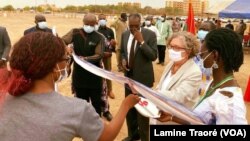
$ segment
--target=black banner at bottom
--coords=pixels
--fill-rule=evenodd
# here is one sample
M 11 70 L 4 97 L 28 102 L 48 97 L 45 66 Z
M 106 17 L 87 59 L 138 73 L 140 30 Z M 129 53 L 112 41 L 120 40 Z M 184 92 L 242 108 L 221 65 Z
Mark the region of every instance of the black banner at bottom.
M 178 139 L 176 138 L 184 139 L 184 137 L 190 137 L 193 141 L 197 139 L 197 140 L 202 141 L 199 139 L 214 139 L 214 141 L 220 140 L 218 141 L 227 140 L 231 140 L 231 139 L 239 141 L 250 141 L 250 125 L 150 125 L 150 141 L 163 141 L 171 139 Z

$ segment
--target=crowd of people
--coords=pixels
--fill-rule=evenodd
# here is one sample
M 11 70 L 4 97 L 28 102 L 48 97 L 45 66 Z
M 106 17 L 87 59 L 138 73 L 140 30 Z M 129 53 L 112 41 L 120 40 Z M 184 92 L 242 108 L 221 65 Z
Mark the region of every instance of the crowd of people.
M 233 24 L 222 28 L 218 21 L 203 21 L 197 24 L 197 36 L 185 31 L 185 24 L 178 18 L 171 21 L 167 19 L 166 14 L 162 14 L 156 21 L 152 16 L 147 16 L 144 21 L 139 13 L 128 14 L 123 12 L 118 19 L 109 24 L 105 14 L 96 15 L 89 13 L 84 15 L 82 27 L 70 29 L 64 36 L 60 37 L 51 29 L 47 25 L 45 16 L 40 14 L 35 16 L 35 26 L 23 31 L 24 35 L 11 47 L 10 38 L 5 27 L 0 27 L 0 82 L 0 135 L 2 141 L 17 140 L 71 140 L 75 137 L 80 137 L 87 141 L 102 140 L 106 141 L 113 140 L 119 132 L 126 117 L 128 136 L 122 141 L 131 141 L 138 140 L 149 141 L 149 124 L 191 124 L 168 111 L 162 111 L 160 118 L 154 119 L 146 117 L 137 111 L 134 107 L 140 100 L 141 95 L 132 89 L 129 84 L 124 85 L 125 97 L 116 116 L 111 115 L 108 97 L 114 100 L 115 96 L 111 81 L 102 78 L 84 69 L 72 59 L 72 51 L 80 58 L 98 67 L 112 72 L 111 57 L 115 52 L 117 64 L 117 70 L 129 78 L 141 83 L 152 89 L 155 82 L 153 61 L 158 60 L 157 64 L 165 68 L 155 90 L 165 97 L 173 100 L 193 111 L 205 124 L 247 124 L 246 115 L 246 108 L 243 101 L 241 89 L 234 77 L 234 72 L 238 71 L 244 60 L 242 42 L 246 25 L 242 20 L 234 30 Z M 62 96 L 57 90 L 57 84 L 70 75 L 72 76 L 72 82 L 70 86 L 75 97 L 71 98 Z M 170 60 L 166 66 L 166 53 Z M 103 122 L 101 117 L 106 118 L 109 123 Z M 8 134 L 12 130 L 16 131 L 15 135 Z

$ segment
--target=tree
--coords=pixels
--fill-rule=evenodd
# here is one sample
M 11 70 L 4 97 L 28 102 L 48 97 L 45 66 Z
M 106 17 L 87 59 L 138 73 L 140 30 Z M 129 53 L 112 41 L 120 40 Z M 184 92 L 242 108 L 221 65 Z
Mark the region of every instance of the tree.
M 12 5 L 8 5 L 2 8 L 4 9 L 2 10 L 7 11 L 14 11 L 15 10 Z
M 77 9 L 77 7 L 72 5 L 67 5 L 69 6 L 66 6 L 63 10 L 67 12 L 77 12 L 78 7 Z
M 37 6 L 39 7 L 36 7 L 36 11 L 40 12 L 44 12 L 44 10 L 41 6 Z
M 52 7 L 50 6 L 45 10 L 49 11 L 53 11 Z
M 31 8 L 28 6 L 26 6 L 22 9 L 25 11 L 30 11 Z
M 143 11 L 147 14 L 149 14 L 151 9 L 153 8 L 149 6 L 144 7 L 144 10 Z

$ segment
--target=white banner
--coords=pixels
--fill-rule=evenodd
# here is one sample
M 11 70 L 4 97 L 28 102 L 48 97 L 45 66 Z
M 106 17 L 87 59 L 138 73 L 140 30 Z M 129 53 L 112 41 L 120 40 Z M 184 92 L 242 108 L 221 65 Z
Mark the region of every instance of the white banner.
M 128 84 L 139 93 L 144 97 L 148 99 L 153 103 L 160 109 L 164 111 L 168 112 L 182 119 L 184 119 L 192 124 L 204 124 L 200 118 L 191 111 L 184 106 L 166 97 L 163 97 L 160 93 L 149 88 L 142 84 L 124 76 L 119 75 L 109 71 L 107 71 L 101 68 L 99 68 L 92 64 L 86 61 L 81 59 L 76 55 L 73 52 L 73 57 L 75 62 L 83 68 L 94 74 L 99 76 L 110 80 L 115 81 L 121 84 Z

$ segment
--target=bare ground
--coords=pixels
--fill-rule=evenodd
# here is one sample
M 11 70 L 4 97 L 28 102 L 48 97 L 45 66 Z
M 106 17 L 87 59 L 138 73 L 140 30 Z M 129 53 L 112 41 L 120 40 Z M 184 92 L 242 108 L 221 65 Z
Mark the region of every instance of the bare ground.
M 35 14 L 29 14 L 11 13 L 7 13 L 7 17 L 2 13 L 0 13 L 0 18 L 1 24 L 0 26 L 5 26 L 7 29 L 13 45 L 23 34 L 24 30 L 34 25 L 34 18 Z M 56 26 L 57 31 L 60 37 L 61 36 L 67 33 L 71 28 L 80 27 L 82 26 L 82 15 L 68 14 L 61 14 L 57 15 L 49 14 L 44 16 L 46 16 L 49 27 Z M 245 53 L 244 62 L 239 72 L 235 73 L 236 78 L 245 93 L 246 86 L 249 77 L 250 67 L 250 53 L 249 51 Z M 113 91 L 116 97 L 114 100 L 110 99 L 109 101 L 111 106 L 110 105 L 110 110 L 113 115 L 115 115 L 121 103 L 124 98 L 124 90 L 123 86 L 113 81 Z M 67 96 L 72 96 L 70 88 L 71 80 L 69 77 L 68 79 L 63 81 L 59 86 L 60 92 Z M 164 68 L 163 66 L 156 65 L 156 62 L 154 62 L 154 68 L 156 80 L 156 85 L 159 80 L 162 72 Z M 122 128 L 120 132 L 114 141 L 119 141 L 126 137 L 127 133 L 126 124 L 124 123 Z M 117 71 L 115 55 L 113 55 L 112 57 L 113 65 L 112 63 L 113 72 L 123 75 Z M 250 121 L 250 104 L 246 102 L 247 110 L 248 110 L 247 117 L 249 123 Z M 74 141 L 81 141 L 81 139 L 75 138 Z

